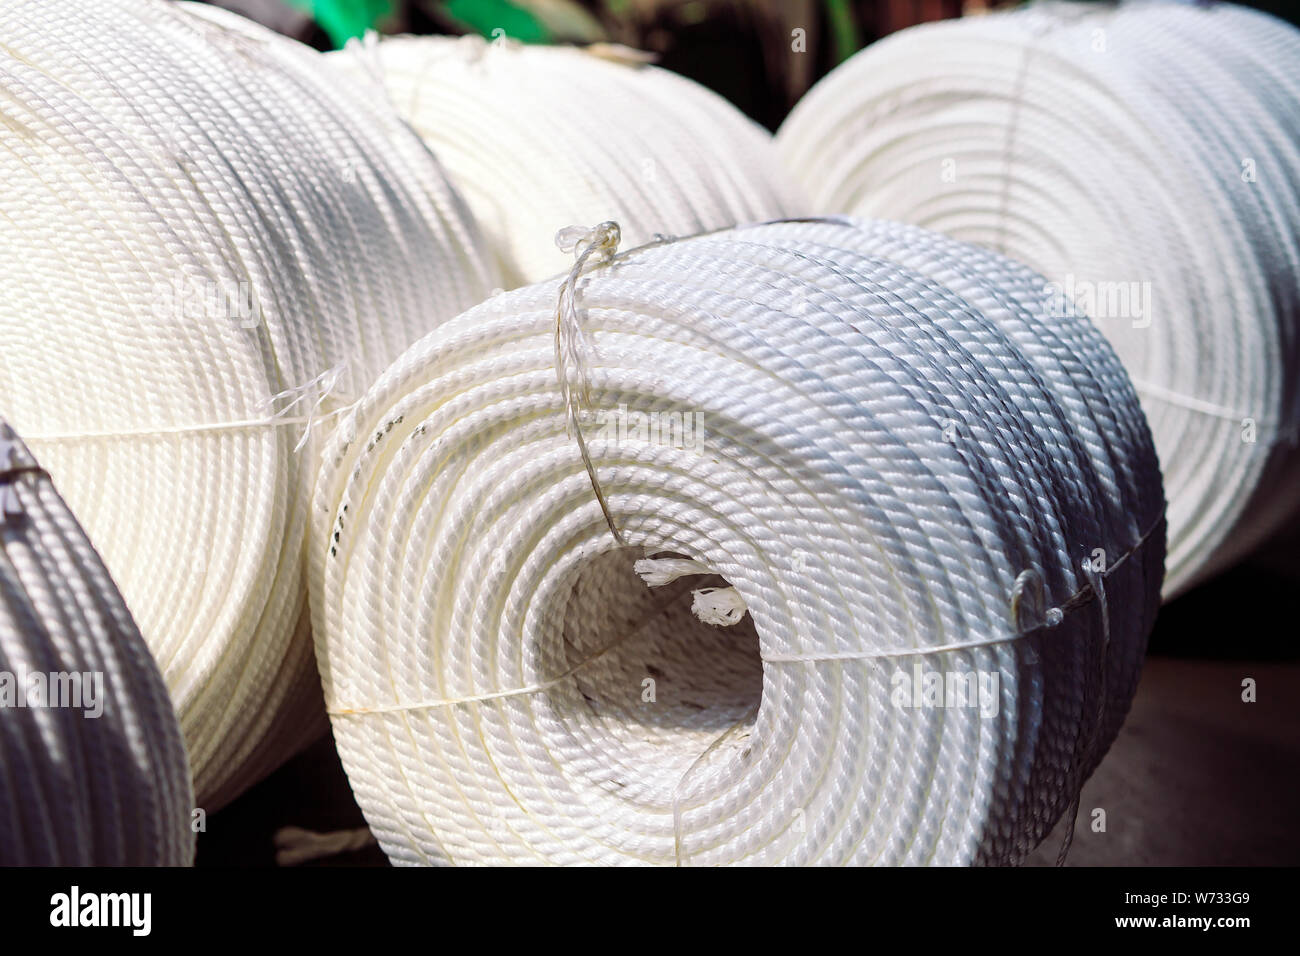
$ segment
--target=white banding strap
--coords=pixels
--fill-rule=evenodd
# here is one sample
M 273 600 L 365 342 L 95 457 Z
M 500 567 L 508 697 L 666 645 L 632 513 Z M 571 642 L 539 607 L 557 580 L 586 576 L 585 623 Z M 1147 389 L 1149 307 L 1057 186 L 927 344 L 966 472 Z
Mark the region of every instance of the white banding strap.
M 1260 443 L 1269 445 L 1281 442 L 1294 442 L 1300 426 L 1300 420 L 1275 425 L 1268 419 L 1260 419 L 1256 416 L 1189 396 L 1181 395 L 1155 385 L 1135 380 L 1134 387 L 1139 395 L 1166 402 L 1240 425 L 1248 421 L 1255 421 L 1258 427 L 1263 430 L 1265 441 Z
M 621 638 L 602 648 L 556 677 L 524 687 L 453 698 L 415 703 L 374 706 L 352 706 L 330 707 L 327 712 L 333 716 L 355 716 L 379 713 L 391 713 L 486 702 L 531 695 L 549 690 L 568 680 L 584 667 L 600 658 L 620 645 L 625 638 Z
M 872 660 L 960 651 L 1019 641 L 1045 629 L 1058 627 L 1068 612 L 1100 599 L 1103 617 L 1107 615 L 1104 596 L 1100 590 L 1106 576 L 1117 570 L 1158 532 L 1163 536 L 1165 521 L 1162 515 L 1141 537 L 1138 542 L 1126 550 L 1102 573 L 1093 572 L 1090 564 L 1084 569 L 1088 584 L 1074 592 L 1066 601 L 1045 611 L 1027 609 L 1035 604 L 1041 606 L 1042 576 L 1036 572 L 1026 571 L 1017 577 L 1010 601 L 1011 615 L 1017 626 L 1017 632 L 1007 636 L 984 640 L 904 649 L 843 652 L 816 652 L 763 656 L 764 663 L 815 663 L 825 661 Z M 1040 597 L 1031 603 L 1026 594 L 1035 590 Z
M 561 250 L 575 254 L 575 262 L 559 290 L 556 310 L 555 361 L 570 431 L 577 444 L 594 493 L 616 543 L 621 547 L 626 543 L 611 513 L 582 433 L 579 406 L 590 406 L 587 349 L 576 299 L 576 285 L 588 264 L 604 265 L 614 260 L 622 232 L 617 222 L 607 221 L 593 227 L 567 226 L 556 234 L 556 244 Z M 730 587 L 697 590 L 693 592 L 692 612 L 704 623 L 722 626 L 735 624 L 744 616 L 746 606 L 738 591 Z M 657 235 L 642 249 L 672 241 L 668 237 Z M 650 564 L 643 560 L 634 563 L 634 569 L 639 573 Z M 577 379 L 576 389 L 571 376 Z

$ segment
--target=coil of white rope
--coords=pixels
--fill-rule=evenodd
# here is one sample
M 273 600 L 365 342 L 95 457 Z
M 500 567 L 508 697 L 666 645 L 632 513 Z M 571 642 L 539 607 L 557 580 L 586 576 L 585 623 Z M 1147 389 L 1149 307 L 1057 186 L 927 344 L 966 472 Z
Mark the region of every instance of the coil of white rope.
M 878 216 L 914 223 L 1001 251 L 1044 274 L 1098 322 L 1134 379 L 1155 438 L 1168 498 L 1170 537 L 1165 596 L 1175 595 L 1244 555 L 1294 511 L 1300 479 L 1300 143 L 1294 126 L 1300 111 L 1300 32 L 1271 16 L 1228 4 L 1135 3 L 1041 4 L 1017 11 L 916 27 L 884 39 L 845 63 L 812 89 L 778 132 L 778 147 L 820 212 Z
M 42 468 L 6 423 L 0 422 L 0 719 L 0 866 L 187 865 L 193 860 L 190 778 L 180 731 L 162 677 L 104 565 Z
M 1001 257 L 910 226 L 841 220 L 762 224 L 612 255 L 618 229 L 609 223 L 579 238 L 572 274 L 491 298 L 408 350 L 330 436 L 314 500 L 309 555 L 314 641 L 335 737 L 354 792 L 383 850 L 397 863 L 999 863 L 1020 860 L 1068 806 L 1124 719 L 1160 595 L 1164 502 L 1151 440 L 1128 379 L 1101 335 L 1060 301 L 1061 320 L 1043 325 L 1040 277 Z
M 683 77 L 632 59 L 621 63 L 579 48 L 533 46 L 474 37 L 405 37 L 360 43 L 327 57 L 344 76 L 383 84 L 395 105 L 433 150 L 470 206 L 498 256 L 509 288 L 550 277 L 569 266 L 552 239 L 559 225 L 618 220 L 627 243 L 642 244 L 657 234 L 685 235 L 757 220 L 803 213 L 805 205 L 776 156 L 770 135 L 715 93 Z
M 162 669 L 181 720 L 200 806 L 211 812 L 264 774 L 324 726 L 309 636 L 301 548 L 322 428 L 413 340 L 484 297 L 499 282 L 471 220 L 426 148 L 384 102 L 340 86 L 318 53 L 240 20 L 236 31 L 159 0 L 1 0 L 0 5 L 0 87 L 5 91 L 0 146 L 0 408 L 39 454 L 108 565 Z

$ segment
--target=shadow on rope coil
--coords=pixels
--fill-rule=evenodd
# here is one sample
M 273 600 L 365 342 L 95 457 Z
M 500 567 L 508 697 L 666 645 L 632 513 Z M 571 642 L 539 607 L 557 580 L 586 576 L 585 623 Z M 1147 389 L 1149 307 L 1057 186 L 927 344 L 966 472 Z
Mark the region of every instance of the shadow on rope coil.
M 0 421 L 0 695 L 0 866 L 96 866 L 189 865 L 194 855 L 189 771 L 179 728 L 161 675 L 105 566 L 42 468 L 7 424 Z

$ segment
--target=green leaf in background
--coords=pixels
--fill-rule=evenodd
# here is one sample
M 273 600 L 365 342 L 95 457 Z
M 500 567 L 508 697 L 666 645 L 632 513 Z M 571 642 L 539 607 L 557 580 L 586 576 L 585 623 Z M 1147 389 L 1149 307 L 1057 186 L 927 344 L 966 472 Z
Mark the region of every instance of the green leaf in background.
M 827 16 L 834 45 L 834 62 L 838 64 L 849 58 L 863 46 L 852 8 L 848 0 L 825 0 Z
M 600 42 L 608 42 L 610 38 L 597 17 L 582 6 L 578 0 L 512 0 L 515 4 L 535 16 L 549 36 L 551 43 L 569 43 L 588 44 Z
M 393 13 L 393 0 L 289 0 L 291 5 L 310 13 L 336 46 L 340 48 L 351 38 L 362 36 L 368 29 L 374 29 L 379 22 Z
M 505 0 L 447 0 L 445 7 L 447 13 L 466 27 L 490 38 L 501 35 L 498 31 L 504 31 L 505 36 L 527 43 L 548 43 L 551 38 L 550 33 L 541 21 L 529 11 Z

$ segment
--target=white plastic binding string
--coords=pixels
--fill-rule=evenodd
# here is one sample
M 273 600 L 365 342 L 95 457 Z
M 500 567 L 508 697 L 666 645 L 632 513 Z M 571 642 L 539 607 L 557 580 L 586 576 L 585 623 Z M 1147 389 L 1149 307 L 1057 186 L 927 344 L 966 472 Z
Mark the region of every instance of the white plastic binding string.
M 302 425 L 301 435 L 292 449 L 296 454 L 305 447 L 314 429 L 349 411 L 355 402 L 347 402 L 332 410 L 326 412 L 323 407 L 330 399 L 347 365 L 343 363 L 322 373 L 304 385 L 284 390 L 268 397 L 262 404 L 262 409 L 268 411 L 281 401 L 287 401 L 279 410 L 261 417 L 231 422 L 216 422 L 166 427 L 47 433 L 32 436 L 32 440 L 45 445 L 67 443 L 107 442 L 148 437 L 181 436 L 217 432 L 255 431 Z M 291 416 L 287 413 L 314 394 L 307 415 Z
M 1097 320 L 1132 376 L 1155 436 L 1169 502 L 1170 536 L 1166 596 L 1174 596 L 1245 555 L 1294 513 L 1300 473 L 1300 239 L 1294 225 L 1300 210 L 1300 145 L 1292 128 L 1300 107 L 1300 31 L 1268 15 L 1229 4 L 1133 3 L 1113 4 L 1044 3 L 990 16 L 923 25 L 887 37 L 844 64 L 813 88 L 778 131 L 777 147 L 820 211 L 856 213 L 911 222 L 996 249 L 1035 268 Z
M 330 438 L 314 502 L 309 558 L 316 653 L 340 755 L 371 830 L 394 863 L 1002 863 L 1019 861 L 1067 808 L 1124 719 L 1160 595 L 1164 507 L 1151 440 L 1127 377 L 1094 327 L 1058 300 L 1059 321 L 1042 323 L 1041 278 L 1002 257 L 906 226 L 839 220 L 763 224 L 606 256 L 609 228 L 577 244 L 585 265 L 560 279 L 491 298 L 414 346 L 387 371 Z M 898 697 L 906 670 L 895 658 L 953 675 L 982 675 L 998 689 L 980 708 L 913 706 Z M 556 361 L 556 334 L 580 317 L 589 408 L 579 419 L 589 466 L 569 429 L 581 382 Z M 690 580 L 701 566 L 721 578 L 694 589 L 716 596 L 734 588 L 732 627 L 709 627 L 692 612 Z M 706 427 L 704 442 L 618 429 L 609 411 Z M 1105 563 L 1106 621 L 1081 566 L 1082 559 Z
M 803 213 L 805 202 L 777 161 L 770 135 L 717 94 L 679 75 L 648 65 L 634 56 L 611 62 L 607 45 L 596 55 L 577 48 L 523 45 L 509 40 L 488 42 L 478 37 L 401 37 L 360 44 L 326 57 L 347 83 L 371 83 L 380 72 L 391 100 L 436 154 L 479 220 L 502 266 L 508 288 L 550 277 L 571 266 L 552 241 L 557 223 L 619 221 L 625 244 L 640 245 L 657 233 L 686 235 L 770 217 Z
M 107 563 L 163 672 L 186 739 L 199 807 L 213 812 L 324 729 L 308 629 L 301 549 L 321 439 L 385 366 L 418 336 L 482 298 L 500 281 L 467 213 L 425 147 L 380 96 L 340 85 L 317 52 L 213 7 L 181 8 L 159 0 L 0 1 L 0 83 L 7 95 L 0 135 L 0 408 L 33 445 Z
M 193 860 L 194 838 L 190 828 L 191 793 L 185 751 L 162 677 L 103 564 L 43 470 L 7 424 L 0 422 L 0 725 L 0 866 L 60 866 L 187 865 Z

